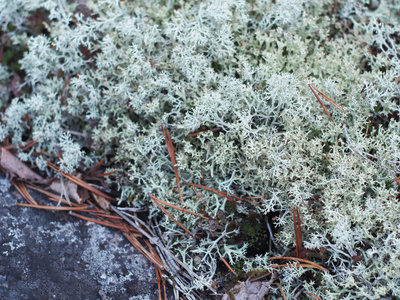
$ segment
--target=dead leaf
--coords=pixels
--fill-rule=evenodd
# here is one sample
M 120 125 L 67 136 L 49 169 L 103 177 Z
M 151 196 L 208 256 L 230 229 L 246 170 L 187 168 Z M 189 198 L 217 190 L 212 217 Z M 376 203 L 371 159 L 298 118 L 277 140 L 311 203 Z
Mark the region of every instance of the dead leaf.
M 245 281 L 247 282 L 241 282 L 232 289 L 226 294 L 222 298 L 222 300 L 228 300 L 232 299 L 241 300 L 263 300 L 265 295 L 269 294 L 269 290 L 270 282 L 253 281 L 255 282 Z
M 78 194 L 81 199 L 82 202 L 84 202 L 90 198 L 90 196 L 88 190 L 83 188 L 79 186 L 78 187 L 78 191 L 77 189 Z
M 50 186 L 50 189 L 60 194 L 68 194 L 68 197 L 73 199 L 73 200 L 79 204 L 83 202 L 82 198 L 79 196 L 78 191 L 78 185 L 73 182 L 65 180 L 62 186 L 60 179 L 55 181 L 54 180 Z M 63 189 L 63 185 L 64 185 L 64 191 Z
M 92 193 L 92 195 L 96 201 L 100 206 L 103 210 L 108 211 L 110 210 L 110 205 L 109 201 L 107 201 L 104 197 L 96 195 L 97 194 Z
M 46 180 L 39 175 L 34 172 L 27 166 L 16 157 L 3 147 L 2 146 L 1 159 L 1 163 L 0 161 L 1 166 L 9 172 L 13 176 L 17 176 L 21 179 L 38 183 L 46 183 Z

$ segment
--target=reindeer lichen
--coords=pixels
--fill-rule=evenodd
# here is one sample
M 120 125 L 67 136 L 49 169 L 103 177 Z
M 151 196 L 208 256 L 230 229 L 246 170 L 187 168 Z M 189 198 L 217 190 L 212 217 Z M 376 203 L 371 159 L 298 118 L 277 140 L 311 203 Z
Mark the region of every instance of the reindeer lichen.
M 10 136 L 14 144 L 30 138 L 39 141 L 34 150 L 64 155 L 60 165 L 66 172 L 74 172 L 82 161 L 88 167 L 105 156 L 109 159 L 109 165 L 121 171 L 109 180 L 119 186 L 121 202 L 127 201 L 135 206 L 150 205 L 150 216 L 161 219 L 159 227 L 164 233 L 166 246 L 195 271 L 202 280 L 194 280 L 185 292 L 212 284 L 221 256 L 233 265 L 243 265 L 244 271 L 272 270 L 269 257 L 280 256 L 293 250 L 295 242 L 291 209 L 298 206 L 302 222 L 304 247 L 311 253 L 322 253 L 317 260 L 330 272 L 289 267 L 280 269 L 282 287 L 287 296 L 294 296 L 295 287 L 303 283 L 304 291 L 325 299 L 378 299 L 382 297 L 400 297 L 400 238 L 398 188 L 394 181 L 399 172 L 400 144 L 399 102 L 400 54 L 400 2 L 396 0 L 322 0 L 280 0 L 132 1 L 0 0 L 0 19 L 3 33 L 16 45 L 26 44 L 28 48 L 20 62 L 29 91 L 14 99 L 1 87 L 0 96 L 7 108 L 1 115 L 0 139 Z M 258 206 L 246 203 L 237 205 L 209 191 L 202 191 L 201 196 L 189 185 L 181 185 L 186 209 L 219 220 L 219 227 L 200 222 L 198 218 L 181 211 L 167 208 L 174 218 L 200 238 L 196 240 L 163 214 L 150 199 L 150 195 L 180 206 L 175 173 L 160 129 L 161 125 L 170 130 L 181 182 L 201 183 L 210 188 L 241 197 L 250 197 Z M 260 216 L 259 224 L 271 216 L 277 246 L 267 247 L 263 254 L 248 256 L 248 240 L 240 246 L 229 242 L 242 231 L 250 232 L 244 216 L 250 212 Z M 327 116 L 307 84 L 312 84 L 335 101 L 346 113 L 342 112 L 329 103 L 325 103 L 333 121 Z M 45 15 L 41 35 L 30 29 L 29 17 L 39 10 Z M 2 65 L 0 69 L 0 82 L 9 82 L 14 71 Z M 36 163 L 43 169 L 43 156 Z

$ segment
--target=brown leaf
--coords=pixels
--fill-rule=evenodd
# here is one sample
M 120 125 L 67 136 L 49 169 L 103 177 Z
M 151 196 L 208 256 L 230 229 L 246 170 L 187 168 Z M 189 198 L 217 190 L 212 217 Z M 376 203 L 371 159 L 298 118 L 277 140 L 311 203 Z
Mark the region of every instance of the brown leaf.
M 96 201 L 103 210 L 108 211 L 110 210 L 110 202 L 103 197 L 101 196 L 99 196 L 94 193 L 92 193 L 93 196 Z
M 83 202 L 82 198 L 79 196 L 78 191 L 78 185 L 73 182 L 69 181 L 66 180 L 62 186 L 60 179 L 55 181 L 51 182 L 50 189 L 60 194 L 67 194 L 69 198 L 71 198 L 76 202 L 80 204 Z M 64 185 L 64 189 L 63 191 L 63 186 Z
M 27 166 L 16 157 L 3 147 L 2 148 L 0 165 L 5 169 L 13 176 L 17 176 L 21 179 L 38 183 L 44 183 L 47 181 L 39 175 L 34 172 Z
M 77 189 L 78 194 L 82 201 L 83 202 L 85 202 L 88 198 L 89 200 L 90 196 L 88 190 L 81 187 L 78 187 L 78 191 Z

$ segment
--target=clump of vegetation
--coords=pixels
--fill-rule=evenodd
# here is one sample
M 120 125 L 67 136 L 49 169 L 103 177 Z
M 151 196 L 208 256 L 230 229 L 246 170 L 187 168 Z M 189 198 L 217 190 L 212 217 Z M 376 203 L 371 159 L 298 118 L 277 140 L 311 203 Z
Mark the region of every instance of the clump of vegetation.
M 72 173 L 105 158 L 111 170 L 118 169 L 108 180 L 120 190 L 119 201 L 137 207 L 150 206 L 149 219 L 157 219 L 164 245 L 189 266 L 199 277 L 187 284 L 187 292 L 213 285 L 219 261 L 228 266 L 241 266 L 246 273 L 280 272 L 280 291 L 291 297 L 302 286 L 304 292 L 326 299 L 376 299 L 386 296 L 400 297 L 400 234 L 397 178 L 400 164 L 399 103 L 400 37 L 399 33 L 400 3 L 392 0 L 307 1 L 303 0 L 111 1 L 2 1 L 0 5 L 2 40 L 24 52 L 17 67 L 5 56 L 0 69 L 2 107 L 0 139 L 10 137 L 15 144 L 32 139 L 38 141 L 30 153 L 20 154 L 20 158 L 46 169 L 46 154 L 60 157 L 59 164 L 62 171 Z M 270 257 L 289 257 L 312 259 L 326 270 L 278 266 Z M 297 207 L 301 221 L 302 245 L 296 243 L 292 209 Z M 20 94 L 4 89 L 17 75 L 22 78 Z M 44 153 L 37 158 L 31 154 Z

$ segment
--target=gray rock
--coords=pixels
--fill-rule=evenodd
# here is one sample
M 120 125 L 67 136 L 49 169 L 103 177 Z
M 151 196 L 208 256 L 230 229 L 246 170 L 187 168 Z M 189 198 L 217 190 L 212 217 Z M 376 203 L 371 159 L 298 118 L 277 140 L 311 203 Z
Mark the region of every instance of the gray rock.
M 125 238 L 119 231 L 81 220 L 69 215 L 65 212 L 54 212 L 14 206 L 18 202 L 26 202 L 2 175 L 0 182 L 0 299 L 133 299 L 158 299 L 158 292 L 154 268 Z M 39 202 L 43 198 L 42 194 L 31 192 L 32 196 Z M 173 294 L 168 286 L 169 295 Z

